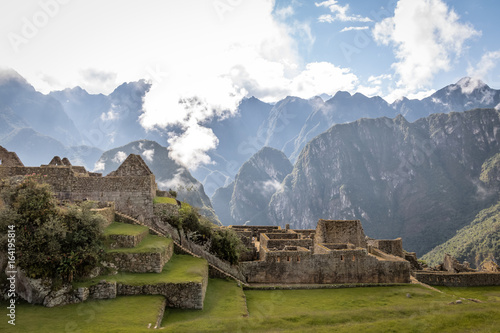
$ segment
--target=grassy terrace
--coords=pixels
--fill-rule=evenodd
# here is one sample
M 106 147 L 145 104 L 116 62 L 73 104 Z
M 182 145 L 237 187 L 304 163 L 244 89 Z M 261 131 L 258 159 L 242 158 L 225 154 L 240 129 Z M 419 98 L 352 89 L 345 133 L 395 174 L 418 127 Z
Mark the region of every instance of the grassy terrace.
M 134 225 L 125 223 L 113 222 L 104 230 L 104 236 L 115 235 L 121 235 L 136 236 L 148 231 L 148 227 L 139 225 Z
M 115 281 L 119 283 L 130 285 L 146 285 L 164 283 L 202 282 L 203 273 L 207 268 L 207 262 L 203 259 L 193 257 L 186 255 L 173 255 L 169 262 L 164 267 L 162 273 L 127 273 L 121 272 L 115 275 L 109 275 L 99 276 L 93 279 L 83 281 L 75 282 L 74 285 L 75 288 L 82 287 L 87 287 L 91 285 L 96 284 L 103 279 L 107 281 Z
M 168 204 L 177 205 L 177 202 L 175 198 L 163 197 L 156 197 L 153 199 L 153 203 L 156 204 Z M 187 206 L 189 206 L 189 204 L 185 202 L 181 202 L 182 207 Z
M 136 247 L 132 248 L 126 248 L 108 249 L 107 252 L 112 253 L 118 253 L 116 252 L 125 253 L 141 253 L 160 252 L 162 251 L 173 242 L 172 239 L 154 235 L 150 235 L 148 234 Z
M 415 285 L 384 287 L 308 290 L 243 290 L 234 282 L 210 278 L 203 311 L 167 309 L 162 325 L 165 332 L 357 332 L 497 332 L 500 325 L 500 287 L 451 288 L 441 287 L 443 294 Z M 146 332 L 145 326 L 154 320 L 160 299 L 152 296 L 133 296 L 104 301 L 96 301 L 50 309 L 26 304 L 17 306 L 16 327 L 8 326 L 6 318 L 0 322 L 0 331 L 17 332 Z M 463 297 L 463 304 L 449 304 Z M 475 303 L 467 298 L 479 299 L 484 303 Z

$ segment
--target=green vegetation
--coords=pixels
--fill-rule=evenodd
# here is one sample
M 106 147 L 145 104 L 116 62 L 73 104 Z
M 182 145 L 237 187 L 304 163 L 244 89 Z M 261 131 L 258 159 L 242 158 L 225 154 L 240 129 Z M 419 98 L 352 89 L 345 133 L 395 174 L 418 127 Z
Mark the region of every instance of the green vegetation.
M 109 249 L 105 252 L 112 253 L 141 253 L 162 252 L 166 248 L 173 242 L 172 239 L 153 235 L 148 234 L 136 247 L 132 248 L 125 248 Z
M 113 222 L 104 230 L 104 236 L 113 235 L 123 235 L 134 236 L 139 235 L 149 230 L 148 227 L 139 225 L 134 225 L 125 223 Z
M 481 181 L 486 184 L 490 184 L 495 181 L 495 180 L 500 173 L 500 153 L 497 153 L 483 163 L 480 178 Z
M 75 276 L 83 275 L 96 266 L 102 253 L 102 231 L 101 227 L 105 222 L 103 217 L 91 211 L 92 203 L 88 202 L 79 207 L 73 206 L 66 209 L 59 208 L 48 184 L 38 183 L 43 181 L 43 177 L 32 175 L 26 177 L 21 181 L 7 183 L 1 194 L 4 205 L 0 213 L 0 230 L 7 230 L 8 225 L 15 225 L 16 239 L 16 253 L 17 265 L 32 278 L 49 277 L 71 282 Z M 0 237 L 0 245 L 2 249 L 7 249 L 5 231 Z
M 174 255 L 164 267 L 161 273 L 130 273 L 120 272 L 115 275 L 109 275 L 99 276 L 93 279 L 90 279 L 73 283 L 74 288 L 83 287 L 87 287 L 91 285 L 96 284 L 103 279 L 107 281 L 115 281 L 119 283 L 131 285 L 143 285 L 165 283 L 201 282 L 207 269 L 207 262 L 203 259 L 185 255 Z
M 238 263 L 241 252 L 245 250 L 243 243 L 234 230 L 230 229 L 217 227 L 211 222 L 204 217 L 197 213 L 196 209 L 189 206 L 183 206 L 179 211 L 179 215 L 172 215 L 164 217 L 164 221 L 172 225 L 178 230 L 184 230 L 189 236 L 191 240 L 200 245 L 204 245 L 210 240 L 210 246 L 209 251 L 224 260 L 228 261 L 232 264 Z
M 168 204 L 177 205 L 177 202 L 175 198 L 163 197 L 155 197 L 153 201 L 154 204 Z
M 111 333 L 134 332 L 152 332 L 147 327 L 150 323 L 154 326 L 164 298 L 163 296 L 146 296 L 134 296 L 120 297 L 110 300 L 98 300 L 52 308 L 46 308 L 42 306 L 23 303 L 16 306 L 16 326 L 8 325 L 6 320 L 1 320 L 0 325 L 0 332 L 45 333 L 60 332 L 87 333 L 102 332 Z M 3 309 L 5 303 L 0 303 Z
M 455 236 L 444 243 L 436 247 L 422 257 L 427 263 L 433 266 L 442 263 L 445 252 L 455 257 L 460 261 L 466 260 L 477 267 L 486 259 L 500 258 L 500 201 L 498 203 L 487 209 L 481 211 L 472 222 L 471 224 L 459 230 Z

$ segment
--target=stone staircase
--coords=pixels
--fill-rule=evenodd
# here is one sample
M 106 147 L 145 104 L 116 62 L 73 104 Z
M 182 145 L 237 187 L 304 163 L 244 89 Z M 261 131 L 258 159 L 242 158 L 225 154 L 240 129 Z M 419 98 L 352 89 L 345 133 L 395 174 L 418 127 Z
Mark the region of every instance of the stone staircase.
M 211 276 L 220 276 L 232 279 L 238 282 L 239 284 L 248 286 L 248 284 L 240 279 L 236 277 L 232 274 L 226 271 L 209 260 L 211 258 L 207 258 L 204 253 L 196 254 L 191 251 L 178 242 L 172 238 L 174 244 L 177 251 L 199 258 L 203 258 L 207 260 Z M 155 228 L 151 226 L 145 224 L 136 219 L 121 212 L 116 211 L 115 214 L 117 220 L 126 223 L 134 224 L 139 225 L 146 226 L 153 232 L 157 235 L 165 237 L 170 237 L 170 235 Z

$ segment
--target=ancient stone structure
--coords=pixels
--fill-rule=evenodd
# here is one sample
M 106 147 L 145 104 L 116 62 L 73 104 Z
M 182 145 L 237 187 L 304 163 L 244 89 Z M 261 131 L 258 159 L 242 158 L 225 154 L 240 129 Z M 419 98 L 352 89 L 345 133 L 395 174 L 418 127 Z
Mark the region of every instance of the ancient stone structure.
M 51 185 L 54 192 L 58 199 L 63 200 L 76 201 L 89 200 L 101 202 L 114 202 L 116 210 L 123 212 L 141 221 L 149 221 L 153 216 L 153 200 L 156 194 L 157 187 L 154 175 L 139 155 L 131 154 L 116 171 L 105 177 L 98 173 L 88 172 L 83 166 L 72 166 L 67 158 L 54 157 L 49 164 L 38 167 L 25 167 L 15 153 L 9 152 L 0 145 L 0 179 L 16 176 L 22 176 L 35 174 L 43 177 L 43 181 Z
M 319 220 L 316 230 L 295 230 L 265 227 L 259 227 L 231 226 L 243 237 L 252 238 L 254 246 L 259 250 L 259 260 L 241 262 L 240 265 L 248 283 L 300 284 L 351 283 L 410 283 L 410 263 L 402 258 L 403 249 L 401 239 L 394 240 L 374 241 L 369 245 L 359 220 L 347 221 L 325 220 Z M 391 254 L 384 251 L 390 249 Z

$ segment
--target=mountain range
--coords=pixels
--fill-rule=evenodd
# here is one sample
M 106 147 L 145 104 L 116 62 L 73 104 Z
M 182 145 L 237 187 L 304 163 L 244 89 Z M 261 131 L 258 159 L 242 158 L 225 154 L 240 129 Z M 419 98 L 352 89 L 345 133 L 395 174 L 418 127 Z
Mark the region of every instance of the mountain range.
M 290 96 L 275 103 L 266 103 L 254 97 L 243 99 L 233 117 L 214 119 L 202 125 L 210 127 L 219 140 L 219 146 L 208 153 L 214 162 L 190 171 L 170 158 L 168 146 L 163 148 L 169 129 L 146 131 L 140 124 L 144 98 L 152 86 L 145 81 L 123 83 L 109 95 L 91 94 L 79 87 L 43 94 L 36 91 L 18 72 L 0 70 L 0 144 L 12 151 L 16 151 L 26 165 L 46 164 L 55 155 L 68 157 L 72 162 L 106 174 L 116 168 L 124 154 L 140 153 L 156 175 L 162 189 L 178 189 L 181 197 L 216 219 L 208 195 L 212 196 L 213 207 L 223 224 L 290 224 L 295 228 L 310 228 L 318 218 L 360 218 L 368 234 L 381 238 L 403 237 L 406 248 L 422 254 L 450 239 L 456 230 L 467 227 L 480 211 L 491 207 L 497 200 L 498 186 L 485 183 L 480 169 L 498 150 L 498 110 L 500 106 L 500 92 L 475 79 L 464 78 L 420 100 L 403 98 L 388 104 L 384 99 L 339 91 L 332 97 L 325 100 L 320 97 L 306 99 Z

